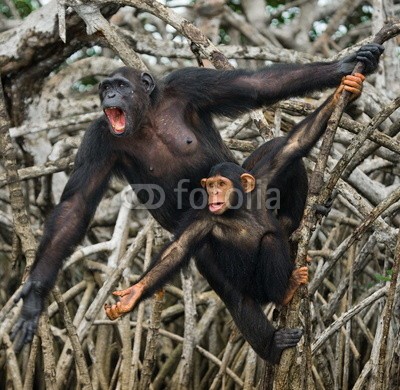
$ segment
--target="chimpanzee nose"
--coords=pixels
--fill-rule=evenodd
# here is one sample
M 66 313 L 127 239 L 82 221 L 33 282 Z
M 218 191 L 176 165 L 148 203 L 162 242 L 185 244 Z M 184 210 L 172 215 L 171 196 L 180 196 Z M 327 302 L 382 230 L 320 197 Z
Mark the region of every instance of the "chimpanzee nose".
M 114 92 L 108 92 L 107 94 L 107 98 L 114 98 L 116 95 L 116 93 Z

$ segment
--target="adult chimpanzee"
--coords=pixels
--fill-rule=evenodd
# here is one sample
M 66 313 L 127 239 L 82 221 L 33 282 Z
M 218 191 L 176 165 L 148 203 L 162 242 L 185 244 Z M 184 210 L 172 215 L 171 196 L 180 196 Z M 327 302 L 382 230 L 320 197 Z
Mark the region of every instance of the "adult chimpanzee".
M 113 293 L 121 299 L 114 306 L 104 305 L 109 319 L 114 319 L 133 309 L 139 300 L 148 297 L 164 284 L 173 273 L 193 256 L 200 271 L 227 306 L 238 328 L 259 356 L 273 363 L 277 363 L 283 349 L 296 345 L 302 334 L 301 329 L 275 329 L 264 315 L 261 304 L 269 302 L 288 303 L 299 285 L 307 282 L 307 266 L 293 271 L 294 265 L 290 256 L 288 239 L 284 228 L 275 216 L 273 211 L 265 207 L 269 189 L 283 175 L 289 174 L 295 161 L 300 162 L 317 141 L 325 129 L 329 118 L 343 89 L 350 91 L 355 99 L 361 92 L 364 75 L 356 74 L 352 76 L 346 76 L 337 90 L 322 106 L 292 129 L 288 136 L 273 140 L 273 147 L 248 171 L 233 162 L 220 163 L 212 168 L 208 178 L 202 179 L 201 183 L 208 193 L 208 202 L 187 212 L 176 239 L 159 255 L 139 281 L 128 289 Z M 265 144 L 259 149 L 266 149 Z
M 100 84 L 100 98 L 105 115 L 94 121 L 87 130 L 77 155 L 74 170 L 65 188 L 60 201 L 48 219 L 34 265 L 26 282 L 17 299 L 24 298 L 21 315 L 13 330 L 13 337 L 18 337 L 17 345 L 31 341 L 46 297 L 53 286 L 64 259 L 71 254 L 74 247 L 82 238 L 111 177 L 115 174 L 126 178 L 129 183 L 157 185 L 163 189 L 165 197 L 160 203 L 156 193 L 154 201 L 162 204 L 157 208 L 152 207 L 150 211 L 157 221 L 167 230 L 175 232 L 183 213 L 190 208 L 188 194 L 208 172 L 213 165 L 225 161 L 234 162 L 234 157 L 224 145 L 212 122 L 213 114 L 234 117 L 246 111 L 264 106 L 288 97 L 303 95 L 308 92 L 338 85 L 343 76 L 350 73 L 358 60 L 365 64 L 367 73 L 375 70 L 384 47 L 374 44 L 364 46 L 356 53 L 336 62 L 299 65 L 277 65 L 254 71 L 237 70 L 223 71 L 208 69 L 190 68 L 174 71 L 157 83 L 150 74 L 125 67 L 118 69 Z M 187 192 L 178 203 L 176 188 L 180 179 L 187 179 Z M 303 198 L 304 194 L 296 195 L 296 188 L 291 188 L 288 197 L 292 198 L 289 209 L 283 211 L 290 217 L 290 208 Z M 138 196 L 142 202 L 150 201 L 146 191 L 139 191 Z

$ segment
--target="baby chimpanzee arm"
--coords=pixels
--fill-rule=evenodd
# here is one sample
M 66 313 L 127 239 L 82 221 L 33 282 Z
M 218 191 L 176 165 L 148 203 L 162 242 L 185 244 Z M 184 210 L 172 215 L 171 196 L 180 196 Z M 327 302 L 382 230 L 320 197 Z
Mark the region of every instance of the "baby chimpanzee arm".
M 197 248 L 211 229 L 212 223 L 210 219 L 204 219 L 188 225 L 180 236 L 166 247 L 155 259 L 148 270 L 142 276 L 137 283 L 125 290 L 116 291 L 112 294 L 119 297 L 119 301 L 115 304 L 111 306 L 106 303 L 105 310 L 108 317 L 113 320 L 133 310 L 138 302 L 149 297 L 160 288 L 181 268 L 185 265 Z
M 350 101 L 354 100 L 360 96 L 362 89 L 362 84 L 365 78 L 361 73 L 355 73 L 357 74 L 345 76 L 334 94 L 329 97 L 323 104 L 299 123 L 295 125 L 286 137 L 285 140 L 276 151 L 272 159 L 269 157 L 268 165 L 262 158 L 250 172 L 258 178 L 262 178 L 271 181 L 278 177 L 296 160 L 306 156 L 322 135 L 326 129 L 329 120 L 343 91 L 347 91 L 351 93 Z

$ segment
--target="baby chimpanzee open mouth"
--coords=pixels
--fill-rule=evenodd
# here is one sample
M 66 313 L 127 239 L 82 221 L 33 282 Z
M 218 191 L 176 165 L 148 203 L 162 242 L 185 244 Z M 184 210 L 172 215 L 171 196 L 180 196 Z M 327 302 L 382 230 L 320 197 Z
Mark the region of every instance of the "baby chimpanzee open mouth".
M 213 213 L 217 212 L 223 208 L 225 204 L 224 202 L 214 202 L 209 204 L 209 210 Z
M 120 108 L 116 107 L 110 107 L 104 109 L 104 112 L 108 119 L 112 127 L 113 131 L 117 134 L 123 134 L 125 131 L 125 127 L 126 123 L 125 114 Z

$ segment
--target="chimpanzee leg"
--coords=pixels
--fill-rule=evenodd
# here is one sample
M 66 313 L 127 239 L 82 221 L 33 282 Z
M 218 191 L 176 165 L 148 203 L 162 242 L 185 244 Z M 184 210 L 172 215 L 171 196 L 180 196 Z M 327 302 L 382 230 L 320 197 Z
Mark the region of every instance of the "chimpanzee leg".
M 196 258 L 196 263 L 199 270 L 207 280 L 210 285 L 223 301 L 231 314 L 236 325 L 246 340 L 260 357 L 274 364 L 278 363 L 283 349 L 295 346 L 298 342 L 302 335 L 301 329 L 284 329 L 276 330 L 268 320 L 263 312 L 260 304 L 251 297 L 244 295 L 239 286 L 235 288 L 225 277 L 222 270 L 217 266 L 217 262 L 210 248 L 204 248 Z

